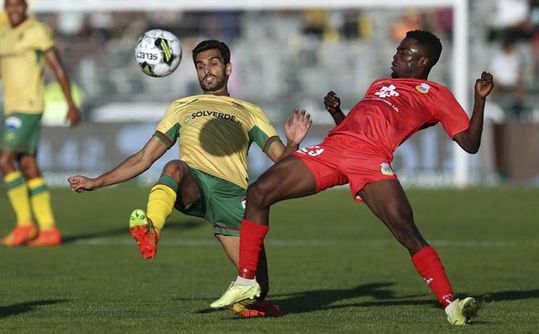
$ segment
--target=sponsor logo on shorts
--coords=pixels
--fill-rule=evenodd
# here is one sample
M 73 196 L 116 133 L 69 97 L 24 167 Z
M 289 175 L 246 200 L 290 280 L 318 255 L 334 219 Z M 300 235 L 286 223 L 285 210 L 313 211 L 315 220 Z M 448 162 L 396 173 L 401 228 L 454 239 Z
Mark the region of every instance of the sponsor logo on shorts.
M 428 84 L 424 83 L 419 84 L 421 85 L 416 86 L 416 90 L 421 93 L 423 94 L 427 94 L 429 91 L 431 87 Z
M 5 122 L 7 131 L 14 131 L 18 129 L 22 126 L 22 120 L 15 116 L 11 116 L 7 118 L 6 118 Z
M 242 204 L 243 209 L 246 209 L 246 197 L 242 197 L 241 202 L 241 206 Z
M 394 173 L 389 163 L 388 163 L 385 162 L 380 164 L 381 168 L 381 173 L 384 175 L 389 176 L 393 176 L 394 174 Z

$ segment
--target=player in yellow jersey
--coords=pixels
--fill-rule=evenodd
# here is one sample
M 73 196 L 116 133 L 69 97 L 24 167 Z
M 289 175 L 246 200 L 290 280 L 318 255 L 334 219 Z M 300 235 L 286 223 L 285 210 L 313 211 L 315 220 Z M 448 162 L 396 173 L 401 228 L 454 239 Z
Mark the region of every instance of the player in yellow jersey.
M 311 125 L 308 113 L 296 111 L 285 123 L 286 147 L 281 141 L 267 117 L 258 106 L 230 96 L 227 86 L 228 79 L 231 74 L 230 52 L 226 44 L 213 40 L 206 40 L 197 45 L 193 51 L 193 59 L 200 85 L 204 94 L 182 98 L 171 103 L 152 137 L 141 150 L 113 169 L 96 178 L 90 178 L 78 175 L 67 179 L 72 189 L 78 192 L 93 190 L 128 180 L 144 172 L 179 139 L 180 152 L 179 159 L 167 163 L 157 184 L 151 189 L 146 212 L 137 209 L 131 214 L 130 231 L 138 243 L 139 249 L 144 258 L 153 258 L 156 254 L 156 246 L 166 219 L 175 208 L 186 214 L 204 218 L 212 224 L 214 233 L 234 265 L 238 267 L 240 223 L 244 212 L 244 198 L 248 184 L 247 163 L 247 154 L 251 143 L 256 143 L 271 160 L 277 161 L 295 151 Z M 263 290 L 258 303 L 247 308 L 241 305 L 235 305 L 233 310 L 243 316 L 280 316 L 280 310 L 270 303 L 263 300 L 269 290 L 266 258 L 264 250 L 260 257 L 258 279 L 262 281 Z
M 36 160 L 36 152 L 40 135 L 40 123 L 44 106 L 43 92 L 44 88 L 43 75 L 44 64 L 47 63 L 61 86 L 69 106 L 66 119 L 72 126 L 80 122 L 80 114 L 73 101 L 68 77 L 61 63 L 60 58 L 54 47 L 54 39 L 48 28 L 27 14 L 27 4 L 25 0 L 5 0 L 4 4 L 9 24 L 0 30 L 0 73 L 3 85 L 4 113 L 0 139 L 0 169 L 3 175 L 8 197 L 17 217 L 17 224 L 13 231 L 1 241 L 4 246 L 28 245 L 33 246 L 53 246 L 61 243 L 61 235 L 56 226 L 50 203 L 50 194 L 45 181 L 42 176 Z M 39 229 L 33 223 L 32 212 L 37 221 Z

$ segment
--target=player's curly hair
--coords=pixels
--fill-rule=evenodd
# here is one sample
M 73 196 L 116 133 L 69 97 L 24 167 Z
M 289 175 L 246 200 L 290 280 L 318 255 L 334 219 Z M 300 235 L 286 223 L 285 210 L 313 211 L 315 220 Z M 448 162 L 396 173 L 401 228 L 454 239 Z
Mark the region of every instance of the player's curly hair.
M 228 46 L 223 42 L 216 40 L 204 40 L 195 47 L 192 52 L 193 61 L 196 65 L 196 56 L 201 52 L 206 51 L 212 49 L 218 49 L 220 52 L 224 62 L 226 64 L 230 63 L 230 51 Z
M 431 61 L 431 67 L 435 65 L 438 61 L 440 57 L 442 49 L 442 45 L 439 38 L 435 35 L 428 31 L 414 30 L 406 32 L 406 37 L 412 38 L 416 40 L 425 50 L 427 54 L 427 56 Z

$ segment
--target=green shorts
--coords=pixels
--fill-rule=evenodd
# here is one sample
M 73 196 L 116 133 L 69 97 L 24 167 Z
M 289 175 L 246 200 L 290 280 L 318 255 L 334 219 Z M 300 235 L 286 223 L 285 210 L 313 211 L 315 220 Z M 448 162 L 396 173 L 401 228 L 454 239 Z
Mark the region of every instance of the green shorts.
M 213 225 L 214 233 L 223 235 L 236 236 L 240 236 L 240 228 L 244 213 L 245 206 L 245 198 L 246 190 L 230 182 L 195 169 L 190 168 L 192 175 L 198 180 L 200 196 L 190 207 L 186 208 L 183 204 L 179 193 L 176 201 L 175 208 L 183 213 L 193 216 L 202 217 Z
M 0 149 L 4 151 L 29 154 L 34 154 L 36 153 L 41 131 L 40 122 L 43 114 L 30 114 L 15 112 L 5 117 L 1 128 L 0 143 Z

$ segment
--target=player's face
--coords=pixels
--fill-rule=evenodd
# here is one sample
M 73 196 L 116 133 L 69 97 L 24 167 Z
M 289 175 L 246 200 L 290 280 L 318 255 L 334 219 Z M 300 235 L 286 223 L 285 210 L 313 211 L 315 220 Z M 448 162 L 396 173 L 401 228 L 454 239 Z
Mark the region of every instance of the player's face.
M 220 52 L 218 49 L 211 49 L 199 53 L 196 57 L 195 65 L 199 82 L 201 87 L 204 92 L 209 93 L 218 92 L 226 89 L 228 78 L 231 72 L 231 64 L 225 64 Z
M 9 22 L 12 27 L 16 27 L 26 20 L 27 16 L 26 17 L 27 4 L 25 0 L 5 0 L 5 8 L 8 15 Z
M 393 57 L 393 61 L 391 64 L 392 78 L 417 78 L 423 71 L 425 59 L 423 53 L 418 45 L 416 40 L 412 38 L 404 38 L 397 48 L 397 51 Z

